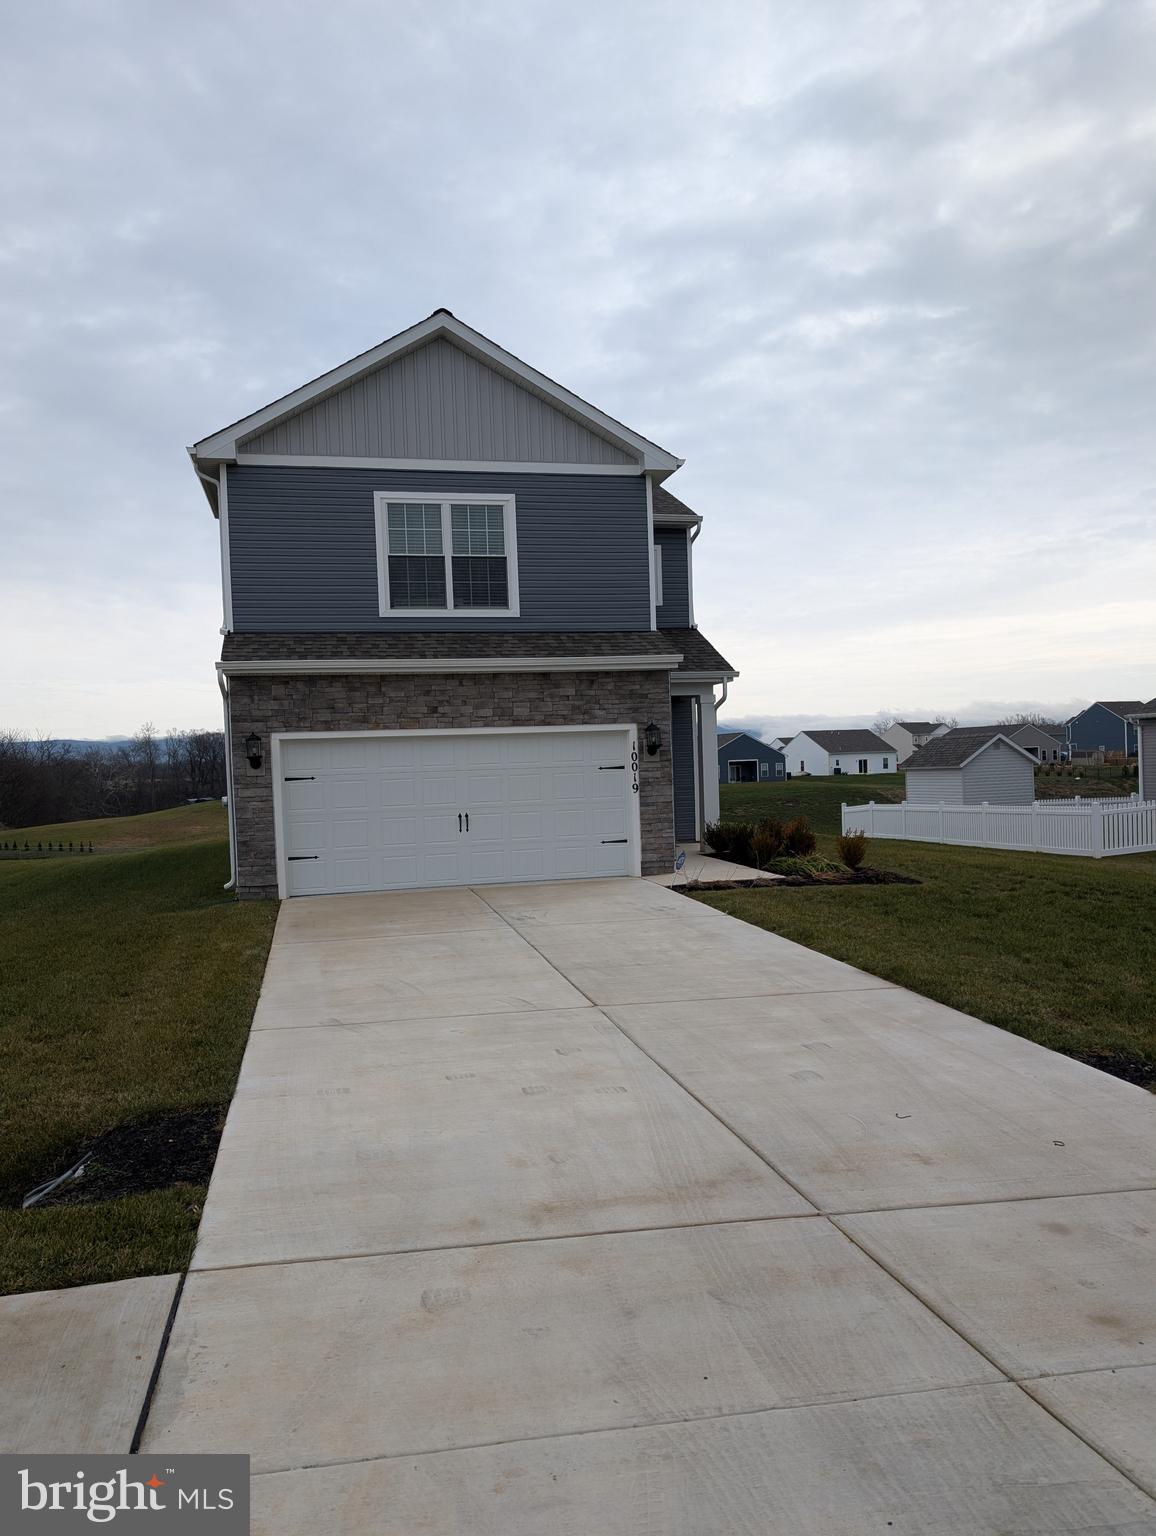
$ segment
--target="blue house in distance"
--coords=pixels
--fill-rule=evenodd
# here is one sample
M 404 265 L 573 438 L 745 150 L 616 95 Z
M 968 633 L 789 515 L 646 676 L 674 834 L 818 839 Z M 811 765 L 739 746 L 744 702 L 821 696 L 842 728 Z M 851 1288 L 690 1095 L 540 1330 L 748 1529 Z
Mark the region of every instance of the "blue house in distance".
M 1071 751 L 1121 753 L 1135 755 L 1137 748 L 1136 722 L 1127 718 L 1143 708 L 1143 701 L 1123 701 L 1096 701 L 1067 722 L 1068 745 Z
M 718 734 L 719 783 L 747 783 L 785 779 L 786 765 L 783 753 L 746 733 L 730 732 Z

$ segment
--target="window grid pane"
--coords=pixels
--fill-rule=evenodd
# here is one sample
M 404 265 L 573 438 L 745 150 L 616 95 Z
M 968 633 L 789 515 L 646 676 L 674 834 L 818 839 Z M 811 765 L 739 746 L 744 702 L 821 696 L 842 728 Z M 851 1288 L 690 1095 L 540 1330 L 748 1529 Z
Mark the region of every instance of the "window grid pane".
M 389 551 L 390 555 L 441 555 L 443 551 L 442 536 L 441 505 L 437 503 L 391 503 L 387 509 Z
M 452 562 L 453 568 L 454 608 L 507 608 L 509 604 L 507 565 L 504 556 L 495 557 L 463 556 L 454 554 Z
M 470 504 L 451 505 L 452 550 L 455 555 L 498 556 L 505 554 L 503 510 L 501 506 Z
M 390 554 L 388 561 L 390 608 L 424 608 L 443 609 L 447 607 L 445 561 L 443 556 L 415 556 Z

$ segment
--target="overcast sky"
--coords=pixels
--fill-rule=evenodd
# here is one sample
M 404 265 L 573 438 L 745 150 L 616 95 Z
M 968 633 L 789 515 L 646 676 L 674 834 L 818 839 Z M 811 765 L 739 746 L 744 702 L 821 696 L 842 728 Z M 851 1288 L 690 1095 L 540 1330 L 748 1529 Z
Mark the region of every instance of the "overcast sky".
M 49 0 L 6 8 L 0 78 L 0 410 L 3 540 L 0 725 L 84 737 L 218 721 L 219 585 L 216 528 L 188 464 L 184 446 L 442 306 L 688 461 L 669 486 L 705 516 L 695 572 L 697 622 L 741 670 L 725 717 L 772 721 L 948 711 L 964 717 L 1027 704 L 1066 710 L 1077 700 L 1156 695 L 1156 244 L 1156 6 L 1146 0 L 914 0 L 544 4 L 392 0 L 180 5 Z

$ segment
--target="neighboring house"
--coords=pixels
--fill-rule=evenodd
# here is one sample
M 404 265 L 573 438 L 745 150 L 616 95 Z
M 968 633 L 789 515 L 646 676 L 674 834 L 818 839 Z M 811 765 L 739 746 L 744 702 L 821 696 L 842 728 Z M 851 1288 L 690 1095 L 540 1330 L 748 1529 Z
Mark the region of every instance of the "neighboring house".
M 773 738 L 770 744 L 772 748 L 784 752 L 789 745 L 793 738 L 778 736 Z
M 720 733 L 718 740 L 718 770 L 720 783 L 744 783 L 785 779 L 786 770 L 784 753 L 746 733 Z
M 947 731 L 949 727 L 944 722 L 918 721 L 897 721 L 879 734 L 895 751 L 897 760 L 901 763 L 915 751 L 934 737 Z
M 694 841 L 718 813 L 716 687 L 737 675 L 694 625 L 690 543 L 702 520 L 661 484 L 683 461 L 607 415 L 440 309 L 423 321 L 193 446 L 189 453 L 219 525 L 225 607 L 221 678 L 230 748 L 230 835 L 239 895 L 290 895 L 666 872 L 679 840 Z
M 1142 700 L 1126 701 L 1097 701 L 1066 721 L 1068 747 L 1072 752 L 1087 753 L 1101 752 L 1134 755 L 1137 747 L 1136 724 L 1129 718 L 1145 707 Z
M 992 732 L 1001 732 L 1018 745 L 1023 747 L 1039 762 L 1059 762 L 1065 754 L 1064 727 L 1060 726 L 1049 727 L 1032 724 L 992 726 Z
M 1132 717 L 1137 728 L 1139 759 L 1139 796 L 1142 801 L 1156 801 L 1156 697 L 1139 708 Z
M 787 766 L 793 772 L 822 776 L 838 774 L 855 775 L 896 771 L 897 760 L 894 748 L 874 732 L 866 729 L 847 730 L 817 730 L 801 732 L 791 740 L 787 754 Z
M 1031 805 L 1035 797 L 1035 760 L 1031 753 L 995 727 L 966 727 L 953 729 L 930 741 L 905 762 L 907 804 Z

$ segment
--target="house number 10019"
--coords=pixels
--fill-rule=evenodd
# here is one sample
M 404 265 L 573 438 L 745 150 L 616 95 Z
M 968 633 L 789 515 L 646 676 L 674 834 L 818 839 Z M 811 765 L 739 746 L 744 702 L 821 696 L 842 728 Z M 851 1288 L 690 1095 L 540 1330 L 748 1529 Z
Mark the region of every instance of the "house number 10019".
M 631 753 L 631 765 L 633 780 L 632 788 L 634 793 L 639 793 L 638 769 L 639 763 L 637 748 L 636 744 L 632 744 Z

